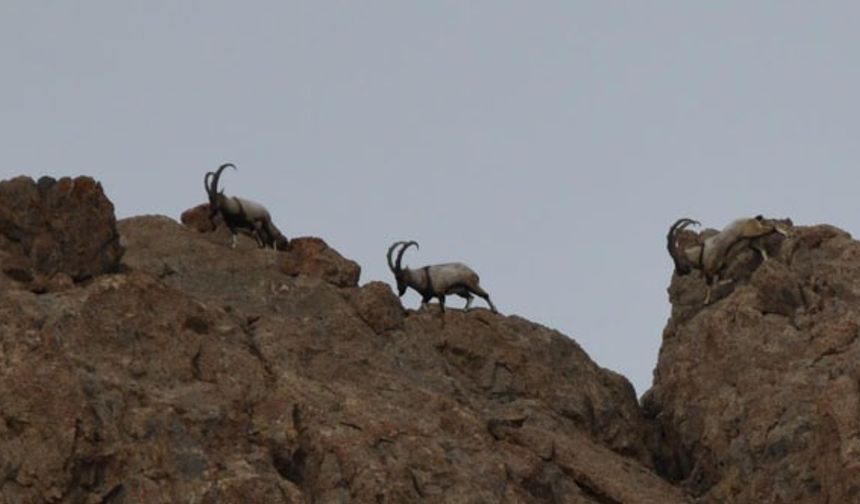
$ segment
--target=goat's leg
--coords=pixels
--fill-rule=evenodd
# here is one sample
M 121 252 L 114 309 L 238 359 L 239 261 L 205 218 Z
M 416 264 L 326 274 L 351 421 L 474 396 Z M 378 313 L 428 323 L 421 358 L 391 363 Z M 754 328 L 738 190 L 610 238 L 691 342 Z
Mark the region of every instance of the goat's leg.
M 703 304 L 707 306 L 710 303 L 713 283 L 716 277 L 706 276 L 705 275 L 706 286 L 707 284 L 706 296 Z
M 496 308 L 490 299 L 490 295 L 479 286 L 470 289 L 470 290 L 485 300 L 493 313 L 498 313 Z
M 445 295 L 441 295 L 437 296 L 439 300 L 439 303 L 441 311 L 443 314 L 445 311 Z
M 464 308 L 464 312 L 468 312 L 471 306 L 473 300 L 473 296 L 469 289 L 466 285 L 458 284 L 452 287 L 448 292 L 448 294 L 455 294 L 460 297 L 466 299 L 466 304 Z
M 231 249 L 235 249 L 237 245 L 237 232 L 234 226 L 228 226 L 231 236 Z
M 277 229 L 272 222 L 268 219 L 263 219 L 261 223 L 262 230 L 264 234 L 265 246 L 267 246 L 277 250 L 277 244 L 278 240 L 282 235 Z
M 490 308 L 492 313 L 498 313 L 498 311 L 490 299 L 489 295 L 485 295 L 487 296 L 482 296 L 488 304 Z
M 473 300 L 473 296 L 467 291 L 465 294 L 459 294 L 460 296 L 465 298 L 466 300 L 466 304 L 464 308 L 464 312 L 468 312 L 470 309 Z
M 715 285 L 718 287 L 724 285 L 732 283 L 734 281 L 732 278 L 728 278 L 720 279 L 719 274 L 712 277 L 706 277 L 707 289 L 704 305 L 708 305 L 711 300 L 712 290 Z
M 757 241 L 753 241 L 749 244 L 751 248 L 759 252 L 761 256 L 763 261 L 768 261 L 769 257 L 764 245 Z
M 259 248 L 266 248 L 267 242 L 264 237 L 264 223 L 258 220 L 253 222 L 253 234 Z
M 421 304 L 421 308 L 422 308 L 426 307 L 429 302 L 432 298 L 432 296 L 428 296 L 424 295 L 423 294 Z

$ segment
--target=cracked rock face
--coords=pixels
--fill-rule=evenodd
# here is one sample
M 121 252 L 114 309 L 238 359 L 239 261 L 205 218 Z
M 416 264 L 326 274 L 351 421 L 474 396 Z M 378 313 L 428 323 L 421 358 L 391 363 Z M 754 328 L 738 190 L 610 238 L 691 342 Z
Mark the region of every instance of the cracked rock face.
M 663 474 L 682 483 L 704 502 L 860 502 L 860 341 L 860 244 L 843 231 L 827 226 L 794 228 L 790 237 L 770 248 L 772 259 L 763 263 L 751 253 L 737 258 L 730 265 L 738 282 L 720 288 L 713 304 L 703 308 L 704 284 L 696 275 L 674 278 L 669 290 L 674 312 L 666 327 L 653 387 L 643 400 L 646 413 L 662 431 L 656 463 Z
M 11 281 L 0 293 L 0 502 L 202 502 L 358 502 L 594 502 L 685 503 L 684 493 L 653 474 L 653 457 L 646 447 L 647 427 L 625 378 L 596 366 L 575 342 L 556 332 L 514 316 L 502 317 L 478 308 L 467 314 L 451 308 L 443 318 L 435 307 L 419 312 L 403 310 L 385 283 L 354 287 L 327 268 L 309 267 L 289 275 L 283 271 L 284 252 L 257 249 L 250 239 L 231 251 L 223 234 L 201 233 L 163 217 L 137 217 L 117 224 L 127 248 L 123 271 L 60 292 L 37 295 Z M 326 249 L 310 241 L 304 258 Z
M 21 283 L 38 292 L 64 289 L 72 284 L 106 273 L 112 273 L 118 270 L 123 251 L 119 243 L 113 206 L 104 194 L 101 185 L 89 177 L 63 178 L 57 180 L 44 176 L 37 181 L 24 176 L 0 182 L 0 268 L 4 277 Z

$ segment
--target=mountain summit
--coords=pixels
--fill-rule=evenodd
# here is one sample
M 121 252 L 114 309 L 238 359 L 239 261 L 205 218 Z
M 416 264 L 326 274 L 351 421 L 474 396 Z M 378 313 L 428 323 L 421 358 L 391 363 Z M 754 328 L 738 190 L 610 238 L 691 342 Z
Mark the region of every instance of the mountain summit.
M 285 252 L 259 248 L 248 238 L 231 250 L 226 229 L 206 230 L 193 209 L 185 214 L 186 226 L 164 216 L 142 216 L 115 222 L 112 205 L 90 178 L 33 181 L 23 177 L 0 184 L 0 363 L 0 502 L 198 503 L 355 502 L 685 502 L 684 492 L 657 476 L 646 423 L 628 380 L 595 364 L 572 339 L 538 324 L 478 308 L 466 313 L 452 308 L 443 316 L 435 305 L 420 311 L 405 310 L 386 283 L 359 284 L 359 267 L 316 238 L 295 238 Z
M 360 283 L 360 267 L 317 238 L 293 238 L 285 250 L 260 249 L 247 237 L 231 250 L 227 230 L 209 223 L 205 204 L 186 211 L 181 223 L 160 215 L 117 220 L 100 184 L 87 177 L 56 179 L 19 177 L 0 184 L 0 503 L 407 503 L 411 502 L 514 503 L 857 502 L 860 490 L 860 243 L 831 226 L 797 227 L 765 244 L 771 260 L 742 249 L 729 260 L 727 274 L 734 281 L 715 287 L 707 305 L 705 281 L 697 274 L 673 277 L 668 291 L 672 306 L 652 387 L 639 402 L 625 377 L 597 366 L 573 340 L 540 324 L 478 308 L 471 311 L 405 310 L 386 282 Z

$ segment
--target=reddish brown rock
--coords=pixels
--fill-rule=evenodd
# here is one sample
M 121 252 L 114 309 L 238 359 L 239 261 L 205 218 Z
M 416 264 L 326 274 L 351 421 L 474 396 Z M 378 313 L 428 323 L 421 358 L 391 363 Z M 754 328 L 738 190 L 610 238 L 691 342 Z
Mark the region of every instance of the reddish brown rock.
M 353 303 L 360 317 L 378 334 L 403 327 L 405 312 L 398 298 L 394 294 L 388 284 L 381 282 L 371 282 L 358 289 L 353 298 Z
M 200 232 L 211 232 L 215 230 L 216 224 L 213 220 L 209 218 L 209 203 L 204 203 L 186 210 L 181 215 L 181 223 Z
M 29 260 L 27 256 L 19 253 L 11 253 L 0 249 L 0 263 L 4 277 L 22 283 L 27 284 L 33 281 L 34 277 L 34 273 Z
M 74 287 L 74 280 L 68 275 L 64 273 L 58 273 L 51 276 L 39 275 L 34 278 L 29 285 L 29 290 L 35 293 L 40 294 L 51 292 L 59 292 Z
M 2 270 L 8 276 L 20 282 L 30 282 L 38 275 L 50 277 L 59 274 L 66 274 L 75 281 L 85 280 L 101 274 L 117 272 L 123 251 L 119 243 L 113 206 L 103 193 L 101 185 L 89 177 L 63 178 L 57 181 L 46 176 L 37 182 L 28 177 L 20 177 L 0 183 L 0 247 L 4 252 Z
M 162 216 L 121 220 L 118 226 L 127 247 L 124 273 L 99 277 L 80 288 L 39 297 L 25 290 L 0 290 L 0 461 L 0 502 L 334 502 L 686 503 L 685 494 L 653 473 L 644 422 L 629 382 L 597 365 L 570 339 L 538 324 L 477 309 L 467 314 L 452 308 L 441 318 L 436 310 L 404 313 L 385 284 L 341 288 L 317 275 L 286 276 L 281 270 L 283 254 L 244 243 L 232 250 L 214 233 L 199 233 Z M 297 269 L 320 272 L 318 263 Z M 313 252 L 299 256 L 315 262 Z
M 304 275 L 323 279 L 334 285 L 342 287 L 352 287 L 357 286 L 360 274 L 360 266 L 353 261 L 344 258 L 336 251 L 328 246 L 322 239 L 313 237 L 301 237 L 292 240 L 285 258 L 282 263 L 282 271 L 289 276 Z
M 735 283 L 721 288 L 716 303 L 702 307 L 704 283 L 697 275 L 673 279 L 669 292 L 673 314 L 666 327 L 653 387 L 644 398 L 645 411 L 662 430 L 662 438 L 655 443 L 660 471 L 670 478 L 681 482 L 704 502 L 857 502 L 860 498 L 860 393 L 857 388 L 860 370 L 860 244 L 841 231 L 827 226 L 794 229 L 791 236 L 772 252 L 773 259 L 763 263 L 751 253 L 734 258 L 729 268 L 739 273 Z

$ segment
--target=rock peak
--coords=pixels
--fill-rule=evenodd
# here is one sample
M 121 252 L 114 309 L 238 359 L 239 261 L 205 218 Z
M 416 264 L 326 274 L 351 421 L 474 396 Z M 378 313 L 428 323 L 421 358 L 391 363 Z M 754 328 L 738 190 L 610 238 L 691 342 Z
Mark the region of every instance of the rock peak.
M 162 216 L 140 216 L 113 223 L 112 209 L 97 184 L 75 178 L 80 196 L 53 210 L 86 224 L 95 214 L 107 227 L 82 225 L 76 229 L 81 244 L 105 233 L 92 253 L 78 254 L 78 241 L 59 239 L 49 217 L 22 226 L 0 218 L 0 266 L 0 345 L 3 374 L 0 384 L 0 468 L 5 476 L 0 487 L 3 502 L 469 502 L 686 502 L 683 492 L 655 475 L 648 426 L 626 379 L 595 364 L 574 341 L 550 329 L 515 316 L 502 317 L 480 307 L 471 311 L 405 310 L 385 282 L 359 284 L 359 267 L 317 238 L 292 238 L 288 251 L 260 250 L 247 238 L 231 250 L 226 232 L 200 221 L 184 225 Z M 62 268 L 40 270 L 18 229 L 32 229 L 57 241 Z M 27 186 L 31 200 L 40 202 L 71 181 L 15 181 L 0 183 L 0 194 L 8 194 L 6 183 Z M 20 271 L 71 278 L 67 284 L 37 289 Z M 20 198 L 0 200 L 1 216 L 20 211 Z
M 702 307 L 704 283 L 698 276 L 674 277 L 668 293 L 674 309 L 663 334 L 664 339 L 651 390 L 643 398 L 645 412 L 662 433 L 656 449 L 658 470 L 666 477 L 681 483 L 703 502 L 856 502 L 860 497 L 860 474 L 857 463 L 860 444 L 860 397 L 857 386 L 860 375 L 860 245 L 846 232 L 830 226 L 794 227 L 789 237 L 770 244 L 771 260 L 763 262 L 751 252 L 733 259 L 729 266 L 735 281 L 720 288 L 714 303 Z

